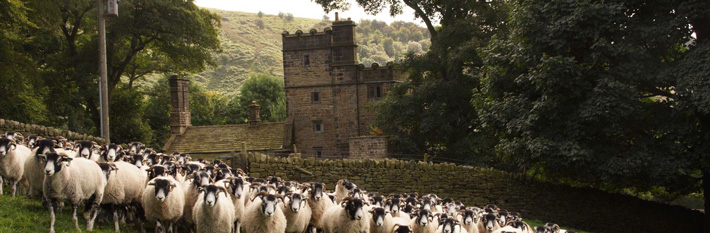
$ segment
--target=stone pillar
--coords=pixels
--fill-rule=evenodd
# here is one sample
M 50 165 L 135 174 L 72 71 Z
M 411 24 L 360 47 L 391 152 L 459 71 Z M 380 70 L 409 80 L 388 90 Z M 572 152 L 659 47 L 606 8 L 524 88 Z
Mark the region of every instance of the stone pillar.
M 261 121 L 260 118 L 259 114 L 260 106 L 255 102 L 257 101 L 252 101 L 248 108 L 249 108 L 249 125 L 254 126 L 259 126 Z
M 169 82 L 171 97 L 171 120 L 170 124 L 171 128 L 171 134 L 182 135 L 188 127 L 191 126 L 191 117 L 189 105 L 189 98 L 188 94 L 189 80 L 186 78 L 180 78 L 176 75 L 174 75 L 169 78 Z

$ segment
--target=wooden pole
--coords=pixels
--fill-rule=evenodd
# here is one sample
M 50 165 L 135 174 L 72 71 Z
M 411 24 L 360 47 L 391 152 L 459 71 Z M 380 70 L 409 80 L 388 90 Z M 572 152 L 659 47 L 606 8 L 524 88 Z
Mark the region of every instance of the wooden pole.
M 106 0 L 97 0 L 98 29 L 99 57 L 99 69 L 100 73 L 99 86 L 101 116 L 101 135 L 106 141 L 106 143 L 110 143 L 109 120 L 109 109 L 108 92 L 107 69 L 106 46 L 105 23 L 105 19 L 103 2 L 101 2 Z

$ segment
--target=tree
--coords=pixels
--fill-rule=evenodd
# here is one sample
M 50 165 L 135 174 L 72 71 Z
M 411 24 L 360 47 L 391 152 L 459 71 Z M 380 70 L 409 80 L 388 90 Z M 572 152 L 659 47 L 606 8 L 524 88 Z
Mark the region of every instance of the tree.
M 264 29 L 265 26 L 263 20 L 260 20 L 260 19 L 255 22 L 255 23 L 260 29 Z
M 288 21 L 292 21 L 294 17 L 292 13 L 287 13 L 285 16 L 285 20 Z
M 258 17 L 261 18 L 265 15 L 264 14 L 262 11 L 259 11 L 257 14 Z
M 279 18 L 283 19 L 285 15 L 285 13 L 281 12 L 279 12 L 278 15 Z
M 284 121 L 286 117 L 285 102 L 285 93 L 283 80 L 274 76 L 266 74 L 252 74 L 243 84 L 240 90 L 240 94 L 232 99 L 229 105 L 232 112 L 236 113 L 233 117 L 238 114 L 240 116 L 235 123 L 246 123 L 248 116 L 248 107 L 252 101 L 256 101 L 260 106 L 260 120 L 268 122 L 280 122 Z
M 676 196 L 691 192 L 703 191 L 706 211 L 710 210 L 710 150 L 706 142 L 710 135 L 710 105 L 708 101 L 710 77 L 710 29 L 710 3 L 694 1 L 535 1 L 521 0 L 514 3 L 510 35 L 497 37 L 484 52 L 483 91 L 475 103 L 485 124 L 495 131 L 500 140 L 496 150 L 502 158 L 518 170 L 555 181 L 595 187 L 613 191 L 628 188 L 641 191 L 659 189 Z M 706 215 L 705 232 L 710 232 L 710 215 Z
M 384 49 L 388 56 L 392 57 L 396 54 L 395 53 L 393 45 L 393 40 L 390 38 L 388 38 L 383 41 L 383 45 Z
M 125 84 L 116 89 L 113 96 L 110 101 L 110 118 L 112 122 L 120 122 L 117 124 L 115 123 L 110 125 L 111 136 L 112 142 L 121 143 L 126 143 L 134 141 L 151 142 L 153 134 L 149 123 L 143 120 L 142 116 L 145 110 L 146 105 L 145 101 L 144 94 L 134 89 L 130 89 Z

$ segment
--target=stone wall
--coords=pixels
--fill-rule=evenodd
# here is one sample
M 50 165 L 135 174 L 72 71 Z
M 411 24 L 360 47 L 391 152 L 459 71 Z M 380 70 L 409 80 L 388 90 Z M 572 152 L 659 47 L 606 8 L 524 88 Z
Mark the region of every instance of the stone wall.
M 3 119 L 0 118 L 0 129 L 1 133 L 8 131 L 20 132 L 25 138 L 32 135 L 38 135 L 44 137 L 51 137 L 62 136 L 69 140 L 85 140 L 94 141 L 100 144 L 104 144 L 106 142 L 102 138 L 90 135 L 84 134 L 80 134 L 72 131 L 51 127 L 47 127 L 39 125 L 33 124 L 27 124 L 16 121 Z
M 323 182 L 332 191 L 338 179 L 347 178 L 365 190 L 387 194 L 391 193 L 416 192 L 421 194 L 436 193 L 441 197 L 451 197 L 468 205 L 481 206 L 492 202 L 507 210 L 519 212 L 526 218 L 552 222 L 593 232 L 615 233 L 638 232 L 684 232 L 689 233 L 702 232 L 703 213 L 676 206 L 672 206 L 641 200 L 627 195 L 611 194 L 588 188 L 578 188 L 535 181 L 495 170 L 447 164 L 437 164 L 391 160 L 324 160 L 270 157 L 265 155 L 238 155 L 234 161 L 246 161 L 240 164 L 251 176 L 260 177 L 275 175 L 288 180 Z
M 383 136 L 375 136 L 371 137 L 363 137 L 351 138 L 349 141 L 349 149 L 351 158 L 386 158 L 388 154 L 388 138 Z

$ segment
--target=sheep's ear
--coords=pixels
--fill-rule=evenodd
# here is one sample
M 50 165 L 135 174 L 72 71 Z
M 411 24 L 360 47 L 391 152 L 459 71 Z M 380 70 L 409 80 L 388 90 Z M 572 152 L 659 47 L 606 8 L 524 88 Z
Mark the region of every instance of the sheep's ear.
M 154 186 L 155 185 L 155 181 L 151 181 L 146 185 L 150 186 Z
M 206 189 L 201 186 L 200 186 L 197 188 L 199 192 L 204 192 Z
M 16 143 L 14 142 L 10 142 L 9 146 L 13 147 L 12 148 L 12 150 L 15 150 L 16 148 Z
M 74 159 L 69 157 L 65 157 L 61 159 L 63 160 L 61 161 L 65 161 L 67 162 L 66 166 L 69 167 L 71 165 L 71 161 Z
M 374 209 L 372 209 L 368 210 L 369 213 L 373 213 L 374 211 Z
M 111 170 L 116 171 L 120 169 L 113 163 L 111 163 L 110 166 Z

